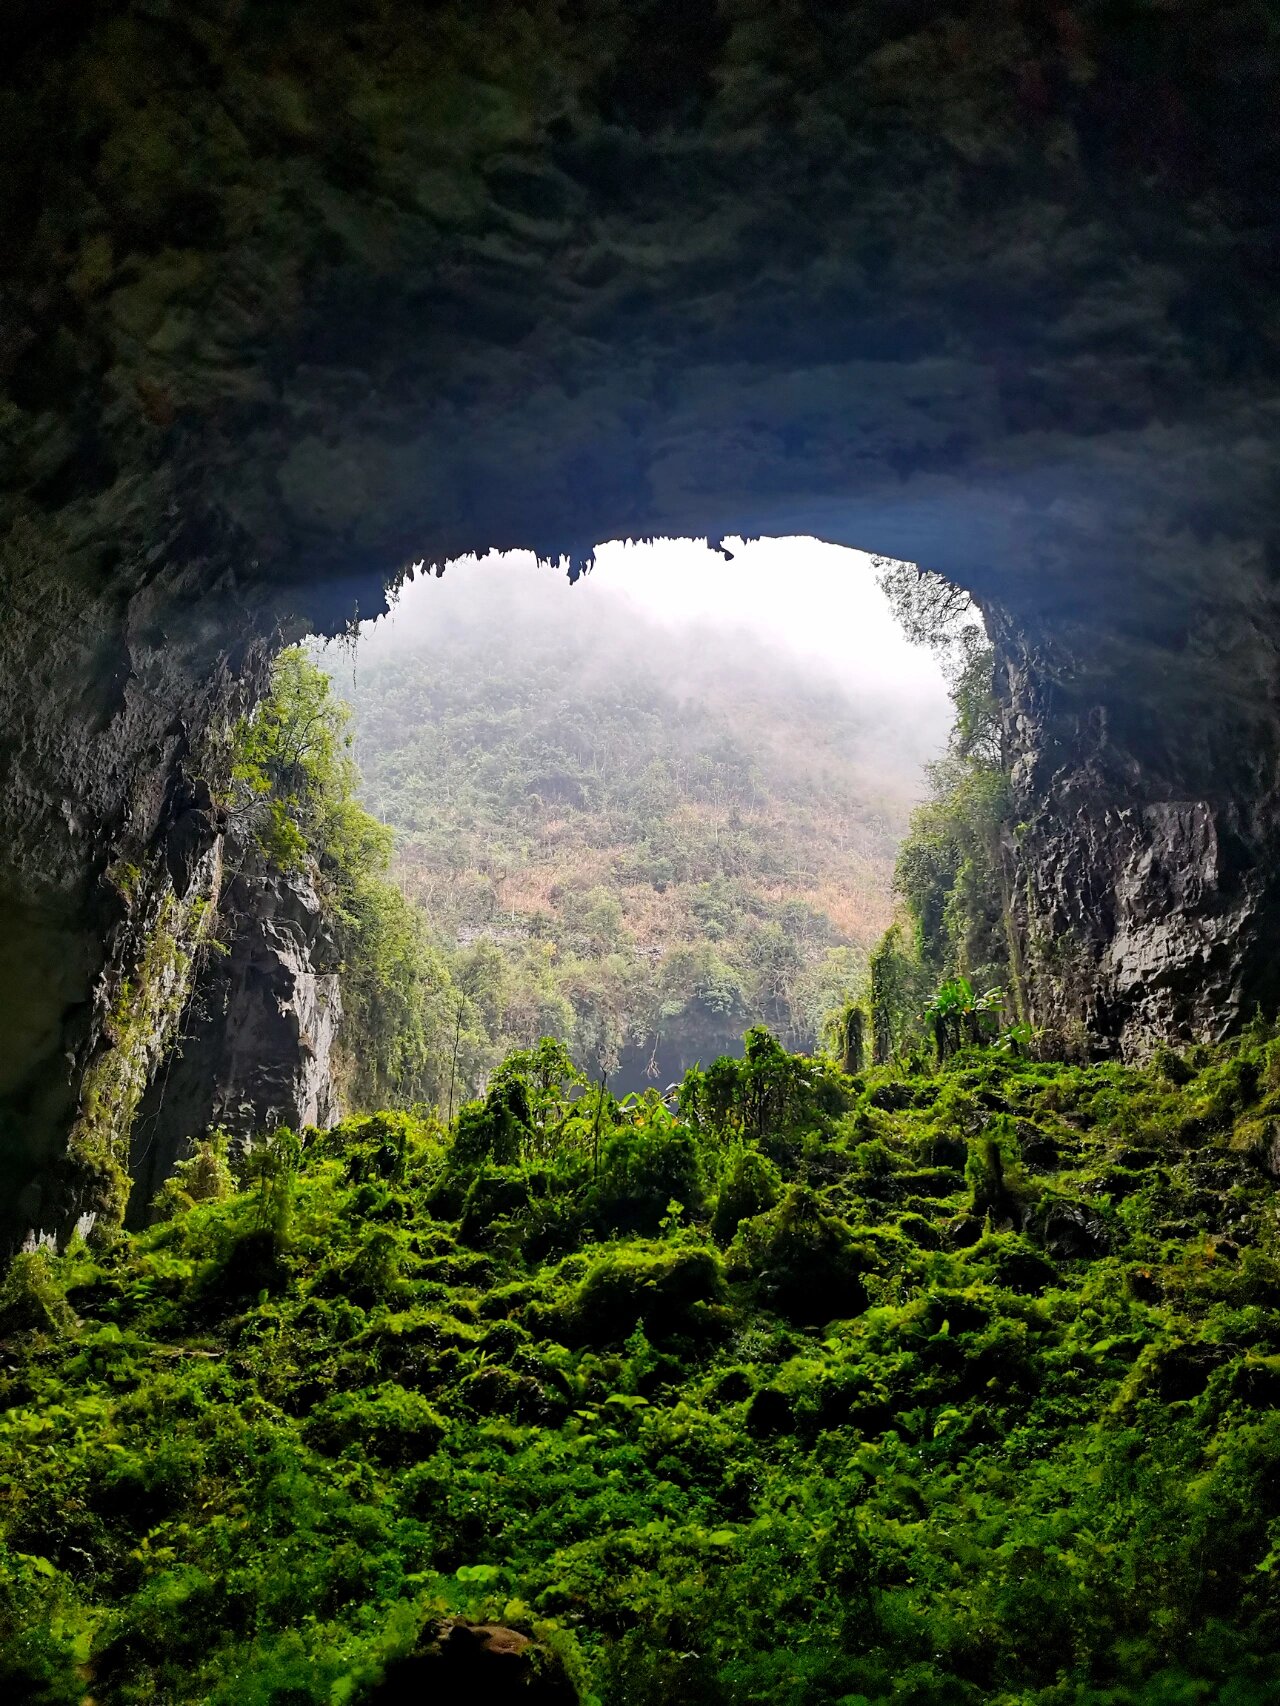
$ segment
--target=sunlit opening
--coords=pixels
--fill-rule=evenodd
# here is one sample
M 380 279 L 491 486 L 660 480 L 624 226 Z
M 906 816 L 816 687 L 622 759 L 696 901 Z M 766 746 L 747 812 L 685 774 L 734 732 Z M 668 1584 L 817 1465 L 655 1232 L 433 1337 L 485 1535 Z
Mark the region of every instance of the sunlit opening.
M 744 1030 L 762 1023 L 799 1051 L 818 1048 L 830 1013 L 864 987 L 869 954 L 894 917 L 893 862 L 952 719 L 947 684 L 937 653 L 908 639 L 867 555 L 807 538 L 604 544 L 590 574 L 571 585 L 563 569 L 520 552 L 455 561 L 442 578 L 421 574 L 405 586 L 390 614 L 321 654 L 338 693 L 349 702 L 363 803 L 394 831 L 393 873 L 441 956 L 442 997 L 436 1054 L 452 1054 L 449 1102 L 476 1092 L 507 1052 L 555 1034 L 618 1094 L 674 1084 L 690 1066 L 741 1051 Z

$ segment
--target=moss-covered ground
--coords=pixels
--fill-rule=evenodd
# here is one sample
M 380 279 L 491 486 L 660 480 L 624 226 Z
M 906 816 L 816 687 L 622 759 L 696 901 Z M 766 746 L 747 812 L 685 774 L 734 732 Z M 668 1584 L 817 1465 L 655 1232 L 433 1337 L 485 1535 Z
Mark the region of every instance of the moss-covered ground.
M 395 1114 L 261 1146 L 230 1194 L 225 1167 L 192 1168 L 166 1222 L 98 1249 L 20 1259 L 0 1298 L 0 1696 L 30 1702 L 360 1702 L 387 1663 L 446 1614 L 512 1623 L 561 1652 L 584 1697 L 615 1703 L 1183 1706 L 1280 1700 L 1280 1247 L 1272 1169 L 1280 1170 L 1280 1043 L 1261 1025 L 1234 1048 L 1165 1056 L 1147 1070 L 1038 1064 L 974 1050 L 939 1072 L 882 1071 L 851 1079 L 754 1036 L 748 1057 L 691 1077 L 674 1114 L 655 1097 L 621 1108 L 569 1083 L 552 1052 L 518 1061 L 451 1131 Z

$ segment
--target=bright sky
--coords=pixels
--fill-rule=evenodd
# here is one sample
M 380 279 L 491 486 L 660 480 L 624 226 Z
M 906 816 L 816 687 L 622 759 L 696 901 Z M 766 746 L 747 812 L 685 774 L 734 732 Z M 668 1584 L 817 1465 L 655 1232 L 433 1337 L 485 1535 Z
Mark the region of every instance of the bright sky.
M 600 546 L 593 571 L 571 588 L 562 568 L 537 561 L 530 552 L 450 563 L 442 583 L 406 585 L 390 620 L 378 625 L 383 630 L 423 619 L 447 601 L 462 598 L 493 562 L 515 564 L 542 583 L 547 597 L 564 601 L 590 599 L 595 588 L 608 588 L 632 602 L 652 620 L 683 627 L 704 623 L 723 629 L 743 628 L 779 651 L 809 661 L 847 686 L 900 692 L 947 726 L 946 691 L 937 661 L 928 650 L 908 643 L 876 582 L 870 558 L 863 553 L 804 537 L 750 541 L 725 539 L 732 561 L 697 540 L 667 540 L 635 544 L 615 542 Z M 571 619 L 574 606 L 566 602 L 566 618 Z
M 827 666 L 843 680 L 945 694 L 938 662 L 927 649 L 909 644 L 877 584 L 869 555 L 802 537 L 750 541 L 725 539 L 732 561 L 698 541 L 660 541 L 650 546 L 613 543 L 600 547 L 595 571 L 602 583 L 616 587 L 654 619 L 684 624 L 693 621 L 748 628 L 770 645 Z

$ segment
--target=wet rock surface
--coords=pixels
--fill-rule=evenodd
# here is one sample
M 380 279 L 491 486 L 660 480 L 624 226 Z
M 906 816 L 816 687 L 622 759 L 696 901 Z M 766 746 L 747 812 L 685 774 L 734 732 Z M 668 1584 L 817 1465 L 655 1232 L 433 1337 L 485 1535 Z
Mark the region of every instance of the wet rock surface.
M 1160 9 L 962 0 L 952 6 L 580 5 L 240 9 L 137 0 L 49 8 L 21 3 L 0 80 L 0 598 L 0 724 L 0 1139 L 31 1171 L 56 1165 L 106 1016 L 131 974 L 102 884 L 108 867 L 153 848 L 176 773 L 206 766 L 209 737 L 261 682 L 264 659 L 280 639 L 374 613 L 405 564 L 503 544 L 585 558 L 597 540 L 628 534 L 810 533 L 934 566 L 979 597 L 998 642 L 1018 805 L 1017 895 L 1035 960 L 1034 1015 L 1087 1046 L 1141 1053 L 1160 1034 L 1213 1035 L 1280 994 L 1276 607 L 1278 23 L 1262 0 Z
M 305 872 L 283 874 L 266 869 L 259 856 L 232 842 L 226 855 L 228 871 L 215 928 L 221 945 L 202 956 L 180 1032 L 148 1088 L 131 1134 L 131 1221 L 143 1224 L 150 1200 L 193 1140 L 218 1125 L 242 1139 L 281 1125 L 329 1127 L 339 1116 L 334 1054 L 341 1014 L 337 950 L 317 891 Z

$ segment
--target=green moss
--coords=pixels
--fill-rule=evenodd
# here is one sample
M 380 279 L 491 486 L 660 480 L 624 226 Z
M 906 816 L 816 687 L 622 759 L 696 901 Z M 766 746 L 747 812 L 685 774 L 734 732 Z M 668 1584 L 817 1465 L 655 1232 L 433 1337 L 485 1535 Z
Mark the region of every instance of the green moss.
M 134 975 L 119 985 L 106 1021 L 98 1052 L 83 1076 L 79 1114 L 69 1137 L 65 1164 L 71 1193 L 81 1212 L 93 1212 L 104 1228 L 121 1222 L 131 1186 L 126 1169 L 129 1137 L 136 1112 L 153 1066 L 180 1015 L 188 995 L 193 955 L 211 926 L 212 914 L 205 896 L 193 895 L 182 901 L 168 891 L 148 925 Z
M 1191 1074 L 1024 1062 L 973 1051 L 944 1071 L 832 1079 L 756 1040 L 754 1065 L 723 1063 L 692 1080 L 681 1120 L 655 1104 L 604 1105 L 599 1173 L 589 1151 L 597 1098 L 560 1118 L 557 1141 L 521 1117 L 506 1160 L 466 1156 L 436 1122 L 389 1114 L 263 1148 L 235 1191 L 185 1191 L 179 1214 L 102 1252 L 26 1256 L 5 1283 L 0 1391 L 0 1675 L 16 1699 L 148 1701 L 355 1702 L 444 1615 L 508 1621 L 564 1651 L 584 1697 L 613 1702 L 1033 1706 L 1264 1701 L 1280 1690 L 1280 1623 L 1273 1588 L 1280 1551 L 1280 1264 L 1269 1156 L 1269 1039 L 1206 1051 Z M 646 1213 L 670 1180 L 674 1156 L 698 1186 L 646 1236 L 618 1232 L 623 1180 Z
M 0 1339 L 16 1333 L 58 1334 L 68 1329 L 75 1318 L 65 1299 L 64 1278 L 48 1251 L 42 1250 L 20 1252 L 13 1260 L 0 1286 Z

